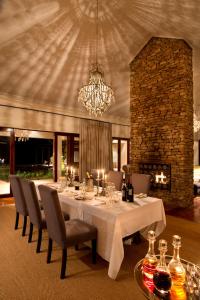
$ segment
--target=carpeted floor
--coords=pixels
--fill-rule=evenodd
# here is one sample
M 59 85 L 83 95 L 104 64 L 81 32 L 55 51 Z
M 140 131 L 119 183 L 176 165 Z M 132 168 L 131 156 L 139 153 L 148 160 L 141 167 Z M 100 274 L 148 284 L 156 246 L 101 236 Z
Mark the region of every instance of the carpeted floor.
M 125 257 L 116 281 L 109 278 L 107 274 L 109 264 L 99 257 L 95 266 L 91 262 L 90 250 L 86 248 L 76 251 L 73 248 L 69 249 L 67 270 L 68 274 L 67 278 L 63 280 L 59 279 L 61 256 L 61 250 L 54 245 L 52 264 L 46 265 L 47 237 L 46 232 L 42 244 L 42 253 L 38 254 L 35 253 L 37 236 L 35 231 L 32 244 L 27 244 L 27 237 L 21 237 L 21 229 L 14 231 L 15 209 L 13 206 L 4 206 L 0 208 L 0 300 L 24 300 L 41 299 L 92 300 L 108 300 L 112 299 L 121 300 L 137 300 L 144 299 L 138 288 L 133 276 L 134 266 L 146 253 L 148 246 L 147 242 L 143 240 L 140 245 L 125 245 Z M 167 227 L 165 231 L 161 236 L 165 238 L 171 243 L 171 238 L 173 234 L 180 234 L 183 238 L 183 245 L 181 253 L 182 257 L 196 263 L 200 263 L 200 256 L 199 252 L 200 240 L 200 224 L 169 216 L 167 218 Z M 169 254 L 171 254 L 171 247 L 169 244 Z

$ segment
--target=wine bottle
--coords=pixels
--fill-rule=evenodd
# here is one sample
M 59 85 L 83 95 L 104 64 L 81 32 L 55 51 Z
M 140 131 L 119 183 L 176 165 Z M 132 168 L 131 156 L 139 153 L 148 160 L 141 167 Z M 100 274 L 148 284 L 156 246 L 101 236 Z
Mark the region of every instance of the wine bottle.
M 130 182 L 128 185 L 128 189 L 127 200 L 129 202 L 133 202 L 134 200 L 134 191 L 133 186 Z
M 125 181 L 125 179 L 123 179 L 122 192 L 122 201 L 127 201 L 127 189 Z
M 168 265 L 169 270 L 171 275 L 172 280 L 172 284 L 175 286 L 180 286 L 184 285 L 185 281 L 186 272 L 180 260 L 179 251 L 179 250 L 181 246 L 181 237 L 177 235 L 174 235 L 173 238 L 173 242 L 172 244 L 174 248 L 173 252 L 173 256 Z
M 161 293 L 162 295 L 168 293 L 171 287 L 171 278 L 169 270 L 166 264 L 165 255 L 167 251 L 167 241 L 165 240 L 160 240 L 159 243 L 160 258 L 158 263 L 154 274 L 153 275 L 153 282 L 157 291 Z

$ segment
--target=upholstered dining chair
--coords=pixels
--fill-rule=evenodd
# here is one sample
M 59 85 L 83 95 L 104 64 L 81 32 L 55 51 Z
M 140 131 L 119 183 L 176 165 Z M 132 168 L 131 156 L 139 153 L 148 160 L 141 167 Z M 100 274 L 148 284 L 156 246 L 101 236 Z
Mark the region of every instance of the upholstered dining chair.
M 62 249 L 62 261 L 60 277 L 61 279 L 65 278 L 65 274 L 67 258 L 67 248 L 71 246 L 75 246 L 83 242 L 92 240 L 92 262 L 96 264 L 96 248 L 97 234 L 97 230 L 94 226 L 90 225 L 85 222 L 78 219 L 73 219 L 65 222 L 62 214 L 57 192 L 56 190 L 44 185 L 40 185 L 38 188 L 40 193 L 41 199 L 43 203 L 46 218 L 48 235 L 49 235 L 48 251 L 47 258 L 47 263 L 50 263 L 51 260 L 52 244 L 54 240 Z
M 24 217 L 22 233 L 22 236 L 25 236 L 26 231 L 27 221 L 28 211 L 25 199 L 20 181 L 20 180 L 19 176 L 13 175 L 11 175 L 9 176 L 10 180 L 11 188 L 13 195 L 15 199 L 16 215 L 15 225 L 15 229 L 18 229 L 19 217 L 19 215 L 22 215 Z
M 141 193 L 148 194 L 150 187 L 150 178 L 151 176 L 147 174 L 142 174 L 132 173 L 130 177 L 130 181 L 132 184 L 134 188 L 134 193 L 137 194 Z
M 20 179 L 20 180 L 24 195 L 26 204 L 28 210 L 30 221 L 30 228 L 28 242 L 30 243 L 32 240 L 33 226 L 35 225 L 38 229 L 38 238 L 37 242 L 36 253 L 39 253 L 41 248 L 42 236 L 42 230 L 47 228 L 44 212 L 41 208 L 40 205 L 36 190 L 35 183 L 32 181 L 25 179 Z M 67 220 L 69 219 L 69 215 L 65 213 L 64 217 L 66 221 Z
M 123 176 L 123 172 L 119 171 L 111 171 L 111 169 L 108 173 L 108 175 L 107 180 L 114 183 L 115 185 L 116 190 L 121 191 L 122 185 Z

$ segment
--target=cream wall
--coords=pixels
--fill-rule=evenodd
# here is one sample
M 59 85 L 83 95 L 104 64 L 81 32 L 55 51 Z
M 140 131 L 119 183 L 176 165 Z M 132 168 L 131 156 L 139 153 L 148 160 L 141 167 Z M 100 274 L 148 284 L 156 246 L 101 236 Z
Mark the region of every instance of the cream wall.
M 36 130 L 54 132 L 79 133 L 79 120 L 81 119 L 75 117 L 71 117 L 57 113 L 46 112 L 37 110 L 25 109 L 6 106 L 0 106 L 0 127 L 9 127 L 26 129 L 31 130 Z M 125 125 L 112 124 L 112 136 L 115 137 L 130 138 L 129 126 Z

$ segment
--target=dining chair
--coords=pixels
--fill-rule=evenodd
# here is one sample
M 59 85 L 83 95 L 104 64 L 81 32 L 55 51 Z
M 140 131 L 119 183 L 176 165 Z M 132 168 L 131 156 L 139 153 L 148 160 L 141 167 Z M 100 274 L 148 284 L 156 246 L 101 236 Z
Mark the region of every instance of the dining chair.
M 38 238 L 37 242 L 36 253 L 39 253 L 41 248 L 42 236 L 42 230 L 47 228 L 44 212 L 41 208 L 40 205 L 36 190 L 35 183 L 32 181 L 25 179 L 20 178 L 20 180 L 24 195 L 26 204 L 28 210 L 30 221 L 30 228 L 28 242 L 30 243 L 32 240 L 33 226 L 35 225 L 38 229 Z M 65 213 L 65 217 L 64 215 L 65 220 L 69 220 L 69 215 Z
M 141 193 L 148 194 L 150 187 L 150 180 L 151 176 L 147 174 L 142 174 L 132 173 L 130 177 L 130 181 L 132 184 L 134 188 L 134 193 L 137 194 Z
M 122 185 L 123 176 L 123 172 L 119 171 L 111 171 L 111 169 L 108 173 L 107 181 L 109 182 L 109 181 L 114 183 L 115 185 L 116 190 L 121 191 Z
M 87 223 L 78 219 L 73 219 L 65 222 L 61 210 L 60 203 L 58 198 L 58 194 L 56 190 L 44 185 L 41 185 L 38 187 L 44 208 L 44 212 L 46 217 L 47 227 L 49 238 L 48 246 L 47 263 L 50 263 L 51 260 L 52 246 L 54 240 L 62 249 L 62 260 L 60 277 L 61 279 L 65 278 L 66 265 L 67 261 L 67 247 L 75 246 L 81 243 L 92 240 L 92 262 L 96 264 L 96 254 L 97 234 L 97 230 L 94 226 Z
M 15 200 L 16 214 L 15 226 L 15 230 L 18 229 L 19 220 L 19 216 L 20 214 L 24 217 L 22 233 L 22 236 L 25 236 L 27 223 L 28 210 L 27 208 L 25 199 L 20 181 L 20 180 L 19 176 L 15 175 L 11 175 L 9 176 L 11 188 Z

